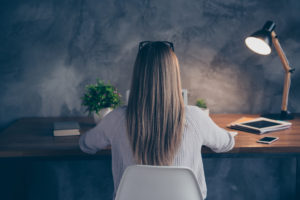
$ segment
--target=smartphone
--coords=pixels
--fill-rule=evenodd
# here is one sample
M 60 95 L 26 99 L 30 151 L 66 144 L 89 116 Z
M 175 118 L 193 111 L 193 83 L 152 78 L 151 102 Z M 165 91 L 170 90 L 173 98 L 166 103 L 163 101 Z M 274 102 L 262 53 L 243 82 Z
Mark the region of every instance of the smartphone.
M 268 144 L 272 143 L 280 138 L 278 137 L 264 137 L 260 139 L 256 142 L 261 143 Z

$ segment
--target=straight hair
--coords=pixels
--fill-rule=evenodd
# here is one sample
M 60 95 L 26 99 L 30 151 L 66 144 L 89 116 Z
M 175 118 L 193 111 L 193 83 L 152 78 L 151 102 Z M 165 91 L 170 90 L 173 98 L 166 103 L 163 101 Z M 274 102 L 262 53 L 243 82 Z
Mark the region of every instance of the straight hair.
M 167 44 L 163 42 L 151 42 L 140 49 L 135 62 L 127 110 L 127 132 L 135 159 L 138 164 L 153 165 L 171 165 L 182 141 L 182 135 L 184 123 L 184 106 L 182 94 L 179 65 L 178 60 L 175 54 Z

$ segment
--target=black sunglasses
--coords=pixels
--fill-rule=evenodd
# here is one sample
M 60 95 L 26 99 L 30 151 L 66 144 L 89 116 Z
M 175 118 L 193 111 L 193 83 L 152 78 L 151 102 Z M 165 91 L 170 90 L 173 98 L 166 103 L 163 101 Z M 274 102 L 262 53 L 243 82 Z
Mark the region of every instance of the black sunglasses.
M 139 50 L 140 50 L 145 46 L 149 44 L 151 45 L 153 43 L 160 42 L 165 44 L 171 48 L 174 53 L 174 47 L 173 43 L 166 41 L 143 41 L 139 43 Z

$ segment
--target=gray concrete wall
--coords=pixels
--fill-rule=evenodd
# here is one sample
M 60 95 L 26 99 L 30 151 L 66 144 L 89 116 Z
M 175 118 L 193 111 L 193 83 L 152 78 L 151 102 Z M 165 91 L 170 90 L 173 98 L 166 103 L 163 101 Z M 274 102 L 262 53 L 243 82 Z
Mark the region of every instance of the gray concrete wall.
M 283 71 L 279 58 L 274 50 L 270 56 L 255 55 L 244 46 L 244 37 L 262 27 L 266 20 L 271 19 L 277 23 L 276 31 L 292 66 L 296 67 L 300 60 L 299 54 L 300 42 L 299 19 L 300 2 L 296 0 L 282 1 L 260 0 L 232 1 L 214 0 L 192 0 L 188 1 L 178 0 L 157 0 L 149 1 L 133 0 L 127 1 L 113 0 L 70 0 L 66 1 L 50 0 L 32 0 L 26 1 L 2 0 L 0 4 L 0 103 L 0 128 L 15 119 L 28 116 L 64 116 L 85 114 L 80 99 L 86 84 L 95 82 L 96 77 L 113 83 L 123 95 L 130 85 L 131 74 L 138 44 L 141 40 L 168 40 L 174 43 L 181 67 L 183 87 L 189 89 L 189 103 L 194 105 L 196 98 L 205 98 L 212 112 L 223 113 L 246 113 L 279 112 L 280 108 L 283 80 Z M 289 109 L 294 112 L 300 112 L 300 70 L 296 70 L 293 76 L 289 105 Z
M 183 88 L 189 89 L 189 103 L 194 105 L 196 98 L 205 98 L 212 112 L 221 113 L 247 113 L 280 112 L 283 77 L 283 70 L 276 52 L 268 56 L 255 55 L 244 46 L 244 37 L 262 27 L 265 21 L 271 19 L 277 23 L 276 32 L 292 66 L 298 68 L 300 47 L 300 0 L 232 0 L 228 1 L 218 0 L 130 0 L 124 1 L 114 0 L 0 0 L 0 130 L 16 118 L 31 116 L 70 116 L 85 115 L 80 99 L 86 84 L 93 83 L 98 78 L 112 82 L 125 96 L 125 91 L 129 88 L 133 64 L 137 51 L 138 43 L 143 40 L 168 40 L 174 43 L 181 67 Z M 110 160 L 43 160 L 35 161 L 34 160 L 0 160 L 0 199 L 110 199 L 113 191 Z M 204 164 L 208 188 L 208 199 L 296 199 L 296 193 L 300 178 L 296 170 L 298 160 L 294 157 L 267 158 L 267 156 L 250 158 L 204 158 Z M 300 68 L 293 74 L 290 94 L 289 109 L 293 112 L 300 112 Z

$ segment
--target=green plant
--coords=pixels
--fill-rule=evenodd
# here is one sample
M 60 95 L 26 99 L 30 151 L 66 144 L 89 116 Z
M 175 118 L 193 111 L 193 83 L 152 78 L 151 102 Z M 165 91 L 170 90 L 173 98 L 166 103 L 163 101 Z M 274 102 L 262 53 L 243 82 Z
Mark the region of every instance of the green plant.
M 207 107 L 206 103 L 204 99 L 197 99 L 196 103 L 196 107 L 197 105 L 198 107 L 206 109 Z
M 121 103 L 121 96 L 118 92 L 116 88 L 110 84 L 106 84 L 102 81 L 98 79 L 97 80 L 96 84 L 91 84 L 86 86 L 85 91 L 85 93 L 81 99 L 82 99 L 82 105 L 87 107 L 86 110 L 90 115 L 93 111 L 97 114 L 101 109 L 106 108 L 110 108 L 108 107 L 114 108 L 118 107 Z

